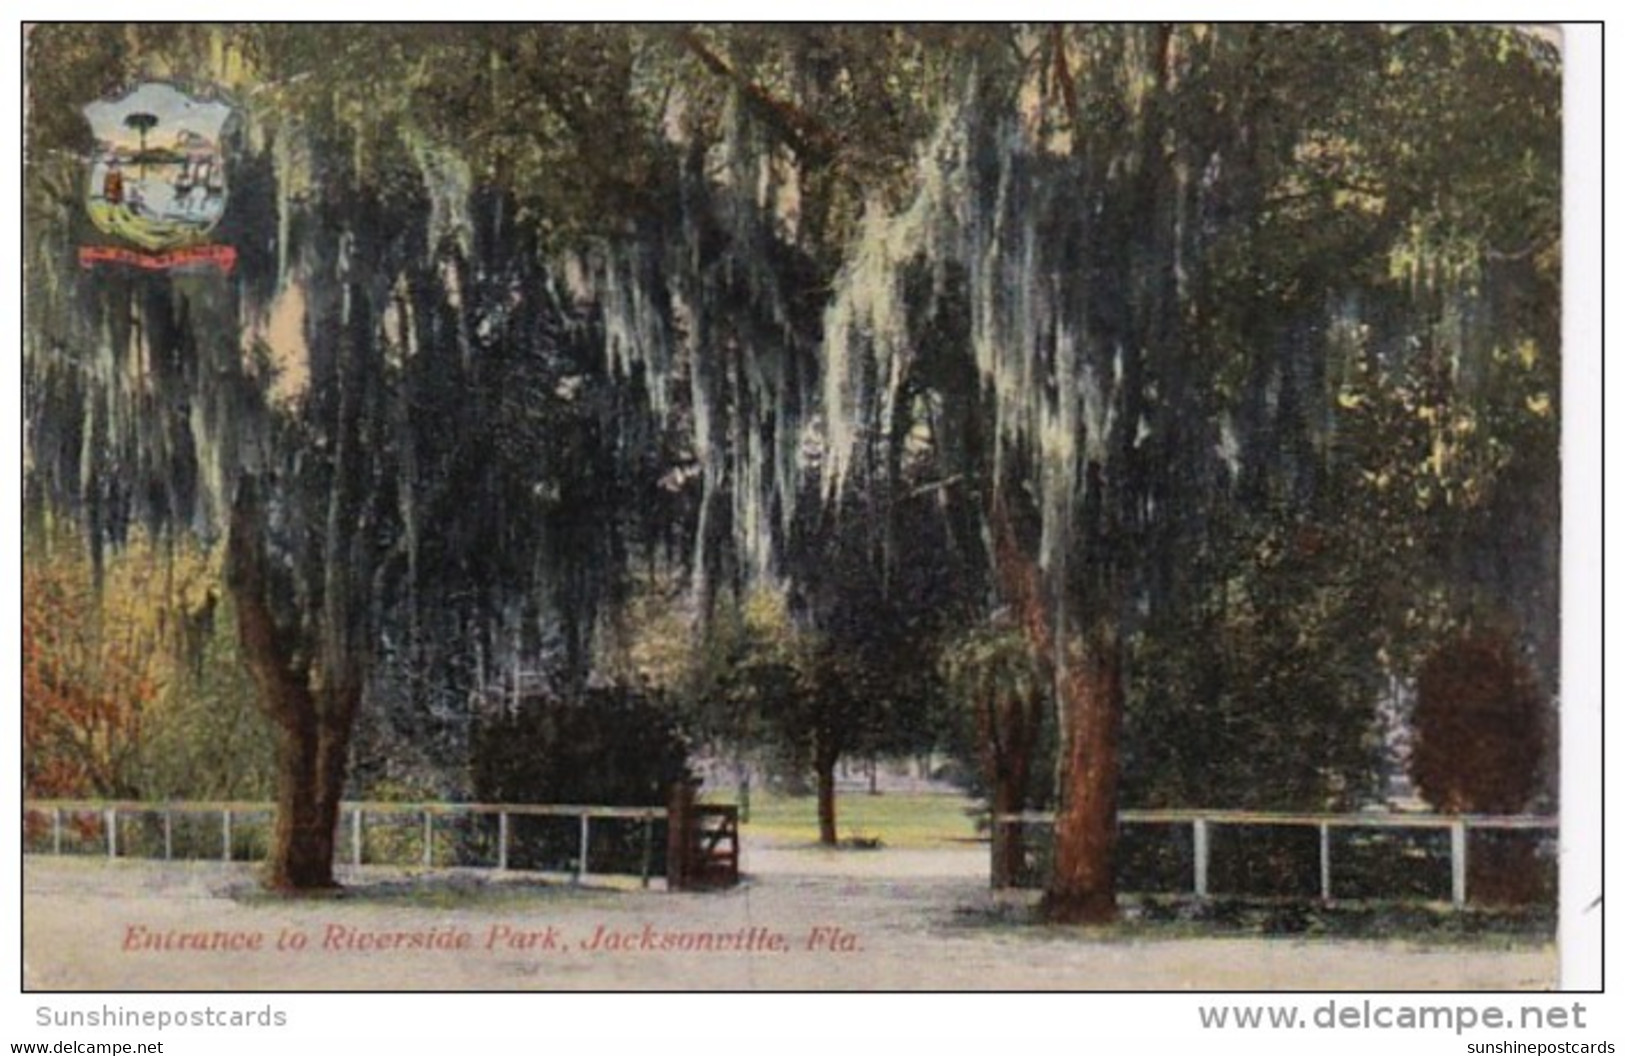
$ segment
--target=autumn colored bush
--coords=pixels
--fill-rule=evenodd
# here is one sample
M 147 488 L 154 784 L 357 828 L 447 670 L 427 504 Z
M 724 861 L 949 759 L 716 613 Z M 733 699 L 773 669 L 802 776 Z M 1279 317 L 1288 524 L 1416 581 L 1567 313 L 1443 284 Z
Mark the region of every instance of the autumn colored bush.
M 1468 630 L 1440 644 L 1426 660 L 1419 673 L 1412 772 L 1422 796 L 1437 810 L 1454 813 L 1511 814 L 1528 810 L 1540 791 L 1547 756 L 1545 706 L 1533 677 L 1507 636 L 1493 631 Z M 1469 850 L 1468 896 L 1480 903 L 1524 904 L 1551 900 L 1555 893 L 1553 869 L 1541 859 L 1541 843 L 1526 832 L 1495 833 L 1475 832 Z
M 1520 660 L 1510 639 L 1493 631 L 1467 631 L 1439 645 L 1426 660 L 1419 673 L 1412 774 L 1422 795 L 1436 809 L 1447 812 L 1509 814 L 1527 810 L 1539 787 L 1546 753 L 1543 702 L 1528 667 Z
M 156 697 L 155 651 L 149 638 L 136 626 L 105 617 L 82 562 L 59 558 L 25 563 L 22 641 L 24 790 L 30 797 L 119 796 L 131 794 L 130 768 L 140 741 L 143 709 Z
M 33 533 L 25 554 L 22 642 L 24 792 L 30 798 L 256 798 L 268 794 L 272 747 L 270 726 L 254 710 L 251 686 L 238 658 L 229 598 L 223 597 L 217 556 L 193 544 L 155 542 L 138 533 L 94 563 L 82 538 L 46 523 Z

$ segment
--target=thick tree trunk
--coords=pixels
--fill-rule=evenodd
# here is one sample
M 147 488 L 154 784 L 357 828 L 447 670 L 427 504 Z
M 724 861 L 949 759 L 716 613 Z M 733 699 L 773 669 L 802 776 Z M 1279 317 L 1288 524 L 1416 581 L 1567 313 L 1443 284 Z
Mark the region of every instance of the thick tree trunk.
M 278 778 L 278 812 L 266 883 L 276 889 L 317 889 L 337 886 L 333 873 L 335 843 L 348 766 L 348 749 L 359 692 L 353 688 L 338 687 L 323 695 L 323 706 L 314 710 L 315 722 L 283 727 L 280 748 Z
M 349 744 L 360 697 L 359 682 L 327 675 L 321 688 L 313 688 L 309 643 L 300 643 L 296 621 L 277 621 L 269 562 L 259 518 L 263 515 L 253 481 L 243 481 L 234 504 L 227 554 L 228 583 L 236 602 L 239 636 L 245 659 L 257 686 L 259 706 L 279 729 L 276 813 L 266 877 L 268 887 L 285 890 L 310 890 L 334 887 L 333 863 L 338 816 L 347 773 Z
M 1057 681 L 1060 719 L 1060 799 L 1056 815 L 1053 869 L 1041 910 L 1047 920 L 1064 923 L 1101 923 L 1115 919 L 1117 912 L 1113 869 L 1117 824 L 1118 747 L 1123 701 L 1120 643 L 1108 628 L 1097 628 L 1089 637 L 1068 643 L 1065 669 Z
M 307 835 L 320 829 L 320 812 L 316 803 L 316 738 L 313 710 L 302 702 L 264 699 L 268 688 L 262 684 L 260 705 L 269 715 L 290 717 L 279 728 L 275 820 L 266 883 L 273 888 L 323 887 L 332 885 L 330 852 L 325 867 Z
M 1038 564 L 1031 554 L 1031 542 L 1024 546 L 1009 506 L 1000 501 L 995 508 L 997 553 L 1003 590 L 1016 610 L 1036 655 L 1046 660 L 1054 676 L 1058 736 L 1057 781 L 1058 801 L 1053 834 L 1053 865 L 1041 912 L 1050 921 L 1070 923 L 1104 923 L 1116 918 L 1114 863 L 1120 729 L 1123 705 L 1121 644 L 1113 626 L 1105 620 L 1096 622 L 1086 634 L 1059 639 L 1044 601 Z

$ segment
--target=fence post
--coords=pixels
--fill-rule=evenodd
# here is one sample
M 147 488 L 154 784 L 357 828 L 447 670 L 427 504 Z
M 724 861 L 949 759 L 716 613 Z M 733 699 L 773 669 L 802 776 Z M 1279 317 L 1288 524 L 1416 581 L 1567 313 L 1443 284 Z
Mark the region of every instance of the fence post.
M 173 856 L 173 815 L 171 810 L 166 809 L 163 814 L 164 844 L 164 856 L 166 861 L 171 860 Z
M 359 867 L 363 864 L 364 854 L 364 810 L 359 805 L 352 809 L 352 858 L 354 866 Z
M 432 854 L 433 848 L 432 813 L 425 807 L 423 814 L 423 824 L 424 828 L 423 835 L 424 841 L 423 862 L 424 868 L 431 868 L 433 863 Z
M 232 810 L 226 807 L 222 812 L 222 835 L 223 841 L 222 860 L 228 862 L 232 860 Z
M 589 847 L 589 816 L 583 812 L 579 817 L 579 856 L 574 880 L 578 884 L 582 882 L 587 872 L 587 858 Z
M 107 840 L 108 855 L 110 859 L 117 857 L 117 813 L 116 808 L 108 808 L 105 812 L 105 824 Z
M 691 855 L 690 841 L 695 793 L 695 784 L 685 781 L 679 781 L 670 786 L 668 793 L 668 842 L 666 869 L 667 891 L 685 890 L 690 884 L 689 872 Z
M 990 849 L 992 857 L 992 866 L 990 872 L 991 887 L 996 891 L 1013 885 L 1013 878 L 1009 875 L 1008 858 L 1005 849 L 1008 836 L 1005 829 L 1007 822 L 995 811 L 990 812 Z
M 1208 894 L 1209 840 L 1208 821 L 1204 818 L 1195 818 L 1193 822 L 1194 868 L 1194 884 L 1196 897 L 1206 898 Z
M 53 808 L 53 854 L 59 856 L 62 852 L 62 831 L 63 813 L 61 807 Z
M 653 814 L 646 813 L 643 818 L 642 835 L 641 887 L 647 889 L 650 885 L 650 876 L 652 868 L 653 834 Z
M 499 811 L 498 852 L 498 869 L 504 871 L 508 870 L 509 822 L 509 814 L 505 811 Z
M 1456 819 L 1451 824 L 1452 904 L 1458 908 L 1465 907 L 1467 900 L 1467 829 L 1465 820 Z
M 1319 849 L 1321 892 L 1322 901 L 1330 902 L 1332 898 L 1332 886 L 1331 877 L 1329 824 L 1323 821 L 1319 826 Z

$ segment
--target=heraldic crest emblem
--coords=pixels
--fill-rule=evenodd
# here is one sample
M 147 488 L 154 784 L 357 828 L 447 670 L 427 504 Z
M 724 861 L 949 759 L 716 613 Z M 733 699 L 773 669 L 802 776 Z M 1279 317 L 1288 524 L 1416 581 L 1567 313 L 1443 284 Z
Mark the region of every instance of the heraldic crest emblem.
M 230 268 L 236 257 L 229 247 L 205 244 L 226 210 L 228 190 L 220 140 L 235 110 L 220 100 L 196 97 L 166 82 L 144 82 L 113 98 L 100 100 L 82 108 L 96 138 L 85 202 L 88 214 L 97 229 L 122 244 L 81 247 L 80 259 L 85 265 L 109 260 L 157 269 L 202 262 Z

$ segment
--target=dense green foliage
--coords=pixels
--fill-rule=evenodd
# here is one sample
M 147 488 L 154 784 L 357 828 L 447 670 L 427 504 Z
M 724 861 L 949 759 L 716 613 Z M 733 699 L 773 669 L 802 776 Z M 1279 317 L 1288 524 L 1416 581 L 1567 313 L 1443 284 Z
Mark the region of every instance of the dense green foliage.
M 235 614 L 266 615 L 243 651 L 274 716 L 303 700 L 357 752 L 363 780 L 402 779 L 375 756 L 412 761 L 411 785 L 470 795 L 491 750 L 466 702 L 502 679 L 542 671 L 570 697 L 637 647 L 638 583 L 678 584 L 690 669 L 661 672 L 709 735 L 778 745 L 797 757 L 943 744 L 945 698 L 973 717 L 1012 692 L 1033 707 L 1032 750 L 1071 729 L 1063 685 L 1084 659 L 1123 683 L 1121 779 L 1128 802 L 1276 807 L 1359 803 L 1379 794 L 1389 736 L 1377 705 L 1460 626 L 1507 626 L 1543 707 L 1557 695 L 1560 85 L 1557 49 L 1539 36 L 1488 26 L 557 27 L 40 26 L 30 34 L 24 369 L 29 509 L 75 516 L 97 565 L 140 526 L 231 548 Z M 216 235 L 240 251 L 232 275 L 80 269 L 85 103 L 142 77 L 222 91 L 235 104 L 230 209 Z M 772 642 L 739 637 L 763 594 L 783 599 Z M 1000 635 L 1025 636 L 1030 671 L 981 647 Z
M 627 687 L 592 687 L 569 699 L 534 697 L 519 701 L 518 707 L 481 718 L 475 729 L 475 795 L 481 802 L 666 806 L 669 785 L 689 778 L 686 743 L 676 729 L 670 709 L 646 693 Z

